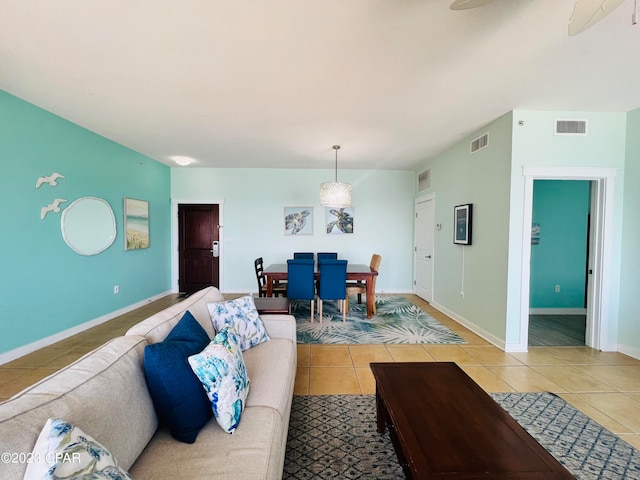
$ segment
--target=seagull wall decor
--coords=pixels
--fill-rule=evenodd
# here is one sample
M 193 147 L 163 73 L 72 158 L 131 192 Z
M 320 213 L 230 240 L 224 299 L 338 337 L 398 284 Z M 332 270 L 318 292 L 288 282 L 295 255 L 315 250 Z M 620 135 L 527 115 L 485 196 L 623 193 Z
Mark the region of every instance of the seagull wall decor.
M 41 209 L 41 217 L 40 215 L 41 220 L 45 218 L 46 215 L 50 212 L 59 213 L 61 209 L 59 205 L 64 202 L 68 202 L 67 201 L 66 199 L 56 198 L 52 203 Z
M 48 176 L 43 176 L 39 177 L 36 183 L 35 188 L 39 188 L 43 183 L 47 183 L 51 186 L 53 187 L 57 185 L 57 179 L 61 178 L 65 178 L 64 176 L 58 173 L 55 172 Z

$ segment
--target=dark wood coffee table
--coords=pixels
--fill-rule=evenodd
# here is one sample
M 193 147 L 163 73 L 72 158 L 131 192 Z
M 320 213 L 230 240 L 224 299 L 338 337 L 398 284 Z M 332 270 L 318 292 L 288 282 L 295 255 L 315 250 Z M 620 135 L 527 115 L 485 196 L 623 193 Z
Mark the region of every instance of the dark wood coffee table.
M 381 434 L 388 426 L 396 453 L 407 477 L 414 479 L 500 479 L 541 480 L 570 479 L 575 478 L 462 370 L 455 363 L 447 362 L 409 363 L 370 363 L 376 383 L 377 429 Z
M 291 299 L 284 297 L 254 297 L 254 302 L 259 314 L 290 314 Z

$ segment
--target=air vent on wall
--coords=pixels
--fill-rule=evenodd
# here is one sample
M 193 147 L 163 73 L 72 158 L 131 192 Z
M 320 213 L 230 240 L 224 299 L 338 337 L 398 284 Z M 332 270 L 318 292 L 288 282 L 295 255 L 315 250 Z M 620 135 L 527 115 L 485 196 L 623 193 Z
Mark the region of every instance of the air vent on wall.
M 477 152 L 487 147 L 488 147 L 489 141 L 489 135 L 490 134 L 486 133 L 472 141 L 470 145 L 470 153 L 472 154 Z
M 555 124 L 555 135 L 587 135 L 587 120 L 563 119 L 556 119 Z
M 421 192 L 426 190 L 430 188 L 430 170 L 426 170 L 424 171 L 418 175 L 418 191 Z

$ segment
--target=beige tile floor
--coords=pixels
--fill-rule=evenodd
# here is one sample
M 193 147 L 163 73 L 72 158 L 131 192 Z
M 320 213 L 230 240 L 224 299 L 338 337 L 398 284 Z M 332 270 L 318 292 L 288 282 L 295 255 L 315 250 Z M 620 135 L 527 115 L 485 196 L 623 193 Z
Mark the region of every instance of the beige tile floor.
M 455 361 L 487 392 L 532 392 L 549 391 L 557 394 L 589 416 L 636 447 L 640 449 L 640 361 L 621 354 L 600 352 L 586 347 L 531 347 L 527 353 L 506 353 L 490 344 L 414 295 L 406 295 L 409 299 L 427 311 L 468 342 L 462 345 L 298 345 L 298 366 L 294 394 L 301 395 L 343 394 L 375 394 L 374 380 L 368 365 L 374 361 Z M 153 303 L 67 339 L 0 366 L 0 402 L 73 361 L 113 337 L 125 333 L 130 326 L 179 300 L 176 295 L 171 295 Z

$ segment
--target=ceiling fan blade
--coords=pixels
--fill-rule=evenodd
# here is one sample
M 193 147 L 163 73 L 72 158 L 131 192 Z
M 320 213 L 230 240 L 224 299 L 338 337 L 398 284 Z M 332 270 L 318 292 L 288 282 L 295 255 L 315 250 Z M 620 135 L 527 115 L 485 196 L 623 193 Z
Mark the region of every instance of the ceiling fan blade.
M 576 0 L 573 12 L 569 20 L 568 32 L 570 36 L 574 36 L 584 31 L 601 20 L 623 3 L 626 0 Z
M 458 10 L 471 9 L 483 6 L 489 4 L 493 0 L 455 0 L 450 6 L 450 10 Z

